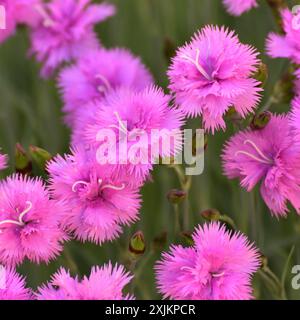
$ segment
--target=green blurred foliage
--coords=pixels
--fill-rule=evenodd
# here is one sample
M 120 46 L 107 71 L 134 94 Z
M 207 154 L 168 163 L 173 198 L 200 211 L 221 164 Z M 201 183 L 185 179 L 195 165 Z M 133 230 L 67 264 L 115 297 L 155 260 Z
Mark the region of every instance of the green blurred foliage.
M 225 11 L 220 0 L 111 0 L 119 10 L 115 17 L 97 27 L 103 45 L 110 47 L 120 46 L 129 48 L 136 54 L 140 56 L 154 75 L 158 85 L 167 87 L 166 71 L 173 48 L 182 45 L 189 40 L 195 31 L 206 24 L 224 25 L 236 31 L 242 42 L 252 44 L 260 51 L 263 62 L 268 66 L 269 74 L 261 107 L 268 100 L 276 82 L 288 66 L 288 62 L 284 60 L 270 60 L 264 53 L 265 39 L 269 31 L 278 29 L 265 0 L 260 1 L 260 7 L 238 18 L 231 17 Z M 222 173 L 220 156 L 223 144 L 236 130 L 228 121 L 228 130 L 209 137 L 204 174 L 194 177 L 191 191 L 188 197 L 191 218 L 190 231 L 199 223 L 205 223 L 199 213 L 213 207 L 233 219 L 238 229 L 247 234 L 256 244 L 269 261 L 270 268 L 280 277 L 292 246 L 297 245 L 287 272 L 285 285 L 289 299 L 300 299 L 300 291 L 293 290 L 291 286 L 291 266 L 300 262 L 300 220 L 293 209 L 286 219 L 278 220 L 270 215 L 257 190 L 251 193 L 244 192 L 239 186 L 238 181 L 229 181 Z M 0 147 L 11 156 L 10 167 L 14 168 L 13 158 L 15 145 L 18 141 L 27 149 L 31 144 L 48 150 L 52 155 L 68 152 L 69 130 L 63 125 L 61 109 L 62 103 L 54 80 L 50 81 L 41 80 L 38 75 L 39 67 L 28 55 L 29 42 L 26 30 L 20 30 L 17 35 L 0 47 Z M 144 232 L 147 250 L 136 266 L 135 293 L 139 299 L 161 298 L 155 289 L 153 269 L 154 262 L 160 257 L 161 250 L 166 250 L 171 243 L 182 241 L 174 237 L 174 208 L 167 200 L 167 193 L 172 189 L 180 189 L 180 184 L 173 170 L 164 166 L 157 166 L 153 174 L 153 181 L 146 184 L 143 189 L 143 203 L 139 222 L 132 226 L 124 229 L 124 233 L 120 239 L 100 246 L 72 241 L 66 244 L 64 254 L 48 265 L 36 265 L 26 262 L 18 270 L 26 275 L 29 283 L 34 288 L 46 280 L 62 265 L 81 275 L 88 273 L 92 265 L 105 263 L 109 260 L 129 265 L 128 250 L 129 238 L 138 230 Z M 255 276 L 254 282 L 256 298 L 267 299 L 273 298 L 266 288 L 259 276 Z M 286 112 L 290 107 L 286 104 L 276 104 L 271 110 L 277 112 Z M 189 127 L 201 127 L 198 119 L 188 123 Z

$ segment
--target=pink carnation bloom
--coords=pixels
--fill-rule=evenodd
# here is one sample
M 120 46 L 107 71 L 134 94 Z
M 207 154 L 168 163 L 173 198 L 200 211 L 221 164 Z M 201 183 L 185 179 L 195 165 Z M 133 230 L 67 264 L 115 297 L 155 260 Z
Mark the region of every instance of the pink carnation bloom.
M 288 200 L 294 207 L 300 214 L 300 151 L 299 144 L 295 143 L 287 116 L 279 116 L 273 115 L 270 121 L 266 127 L 260 130 L 246 130 L 238 133 L 229 140 L 226 145 L 222 156 L 223 160 L 224 173 L 231 179 L 238 178 L 241 180 L 241 186 L 250 191 L 261 181 L 260 192 L 265 202 L 273 214 L 278 217 L 287 215 L 287 204 Z
M 101 101 L 104 96 L 113 89 L 120 87 L 128 87 L 137 90 L 141 90 L 152 84 L 153 80 L 151 75 L 139 58 L 134 56 L 127 50 L 118 48 L 110 50 L 103 49 L 99 50 L 94 50 L 81 57 L 76 64 L 67 68 L 63 69 L 59 77 L 59 86 L 63 94 L 64 106 L 64 110 L 68 115 L 67 121 L 71 126 L 76 116 L 76 110 L 83 108 L 84 110 L 84 105 L 90 102 Z
M 199 226 L 193 234 L 193 239 L 195 243 L 193 247 L 172 246 L 170 252 L 162 254 L 162 260 L 157 263 L 156 268 L 156 273 L 158 288 L 164 298 L 168 298 L 176 300 L 246 300 L 253 298 L 252 294 L 251 281 L 252 274 L 258 270 L 260 263 L 260 259 L 257 249 L 251 244 L 245 236 L 239 233 L 230 233 L 219 223 L 211 223 L 203 226 Z
M 51 186 L 54 195 L 57 199 L 64 200 L 68 209 L 63 224 L 66 229 L 71 232 L 79 239 L 83 241 L 89 240 L 99 244 L 105 241 L 115 239 L 121 232 L 121 226 L 128 225 L 137 220 L 140 206 L 140 197 L 138 188 L 129 186 L 124 180 L 116 178 L 112 179 L 111 172 L 107 168 L 96 163 L 95 154 L 93 157 L 87 152 L 76 150 L 70 155 L 64 157 L 59 156 L 49 163 L 48 168 L 50 175 Z
M 299 64 L 300 62 L 300 19 L 300 13 L 294 15 L 289 9 L 285 9 L 281 11 L 281 15 L 283 23 L 284 35 L 280 35 L 273 32 L 270 33 L 267 39 L 266 47 L 268 55 L 274 58 L 289 58 L 295 63 Z
M 105 139 L 99 138 L 99 132 L 110 130 L 116 138 L 117 150 L 117 155 L 113 153 L 114 160 L 109 163 L 117 163 L 116 170 L 118 175 L 123 173 L 125 177 L 129 177 L 134 183 L 143 183 L 148 177 L 155 161 L 155 152 L 150 152 L 156 150 L 156 156 L 169 157 L 176 154 L 180 150 L 182 145 L 181 128 L 184 122 L 182 113 L 176 109 L 169 107 L 170 100 L 170 96 L 164 94 L 163 89 L 151 86 L 142 91 L 138 92 L 123 88 L 108 95 L 103 102 L 95 106 L 95 110 L 88 115 L 89 119 L 86 119 L 83 114 L 79 119 L 82 123 L 81 127 L 74 130 L 73 141 L 76 144 L 83 142 L 91 146 L 99 151 L 99 147 L 106 151 L 106 147 L 107 143 Z M 163 148 L 163 146 L 168 140 L 171 146 Z M 97 156 L 104 160 L 104 156 Z
M 2 170 L 6 168 L 7 166 L 7 156 L 2 154 L 0 154 L 0 170 Z
M 26 288 L 26 285 L 25 280 L 23 277 L 16 273 L 14 269 L 10 267 L 6 268 L 4 267 L 0 267 L 0 300 L 32 300 L 32 294 L 31 290 Z
M 248 11 L 253 8 L 257 7 L 258 5 L 256 0 L 223 0 L 223 3 L 227 10 L 230 14 L 235 16 L 239 16 L 244 13 Z
M 73 278 L 68 271 L 62 268 L 56 273 L 48 284 L 43 286 L 38 289 L 37 298 L 39 300 L 127 300 L 135 298 L 129 295 L 130 294 L 124 295 L 122 291 L 127 284 L 131 281 L 132 277 L 129 273 L 127 273 L 122 265 L 116 265 L 113 267 L 110 263 L 101 267 L 96 266 L 91 269 L 90 277 L 85 277 L 80 281 L 77 277 Z
M 195 117 L 202 114 L 205 129 L 214 132 L 220 128 L 224 129 L 225 127 L 223 116 L 230 106 L 234 106 L 237 112 L 244 117 L 255 108 L 260 98 L 259 93 L 262 89 L 258 87 L 261 83 L 252 78 L 253 73 L 257 70 L 258 58 L 258 53 L 251 46 L 241 44 L 237 36 L 232 31 L 228 31 L 223 27 L 206 26 L 196 34 L 190 43 L 180 48 L 175 56 L 169 69 L 168 74 L 170 81 L 170 89 L 174 92 L 178 106 L 187 116 Z
M 292 103 L 292 109 L 289 116 L 290 120 L 290 124 L 293 130 L 294 139 L 295 141 L 299 141 L 300 137 L 300 95 L 297 95 L 293 100 Z M 298 92 L 299 94 L 300 94 L 300 92 Z
M 62 204 L 51 199 L 49 192 L 45 187 L 42 181 L 38 179 L 33 179 L 16 175 L 13 175 L 0 183 L 0 263 L 9 264 L 19 264 L 26 258 L 36 263 L 47 262 L 54 258 L 61 252 L 62 248 L 61 242 L 66 240 L 66 236 L 61 230 L 59 226 L 59 221 L 64 211 Z
M 31 52 L 36 55 L 38 61 L 44 63 L 41 73 L 44 77 L 50 76 L 56 68 L 60 66 L 63 62 L 68 62 L 81 56 L 90 50 L 98 48 L 99 44 L 96 34 L 93 29 L 94 25 L 102 21 L 111 16 L 115 13 L 115 6 L 108 4 L 90 4 L 91 0 L 54 0 L 49 3 L 45 3 L 39 7 L 42 18 L 41 22 L 37 27 L 33 28 L 31 35 Z
M 4 41 L 15 33 L 18 24 L 24 24 L 30 26 L 36 26 L 40 18 L 37 8 L 41 0 L 0 0 L 0 6 L 4 6 L 5 10 L 6 22 L 6 29 L 0 29 L 0 43 Z

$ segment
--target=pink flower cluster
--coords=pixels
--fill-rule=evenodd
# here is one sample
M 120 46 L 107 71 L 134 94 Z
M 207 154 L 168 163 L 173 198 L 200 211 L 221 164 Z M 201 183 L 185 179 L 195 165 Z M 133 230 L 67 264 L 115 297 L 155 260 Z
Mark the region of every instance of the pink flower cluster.
M 118 48 L 111 49 L 103 48 L 93 27 L 115 13 L 115 6 L 105 3 L 93 4 L 91 0 L 0 0 L 0 4 L 6 7 L 8 27 L 0 32 L 0 43 L 12 35 L 19 24 L 26 24 L 30 33 L 31 53 L 42 66 L 41 77 L 49 77 L 57 73 L 57 85 L 62 97 L 66 123 L 71 129 L 71 151 L 64 156 L 56 155 L 46 166 L 49 178 L 46 184 L 42 179 L 13 174 L 0 182 L 0 263 L 4 265 L 5 283 L 0 289 L 0 299 L 79 300 L 128 300 L 135 296 L 123 294 L 123 289 L 133 278 L 123 266 L 108 264 L 101 267 L 93 267 L 89 277 L 73 277 L 62 267 L 48 283 L 40 286 L 36 292 L 26 288 L 25 280 L 13 269 L 26 260 L 37 263 L 48 263 L 62 252 L 64 242 L 72 238 L 101 245 L 120 236 L 124 228 L 138 220 L 141 206 L 141 188 L 151 177 L 156 158 L 173 157 L 183 148 L 182 129 L 186 117 L 201 117 L 203 128 L 212 134 L 221 129 L 226 130 L 225 115 L 232 108 L 242 120 L 254 112 L 261 99 L 262 83 L 254 77 L 261 62 L 255 48 L 241 43 L 236 34 L 224 27 L 206 26 L 196 33 L 190 42 L 178 49 L 168 70 L 170 95 L 157 86 L 150 72 L 140 59 L 127 50 Z M 189 248 L 174 244 L 156 265 L 157 286 L 164 298 L 177 299 L 205 300 L 252 299 L 251 278 L 260 266 L 259 252 L 244 235 L 236 232 L 230 233 L 219 222 L 197 227 L 192 237 L 194 245 Z M 287 115 L 269 114 L 271 120 L 260 129 L 247 128 L 238 132 L 225 144 L 222 156 L 224 173 L 230 179 L 239 178 L 242 187 L 249 191 L 259 184 L 261 196 L 275 217 L 286 216 L 290 203 L 300 215 L 300 87 L 298 79 L 295 87 L 296 95 L 292 104 L 292 111 Z M 267 41 L 267 52 L 272 57 L 284 57 L 299 65 L 300 31 L 294 28 L 294 15 L 286 8 L 282 13 L 284 35 L 270 34 Z M 257 0 L 222 0 L 230 14 L 239 15 L 257 6 Z M 114 145 L 107 147 L 107 141 L 99 139 L 99 133 L 109 130 L 117 137 Z M 0 170 L 6 168 L 8 156 L 0 154 Z M 172 135 L 173 141 L 168 151 L 161 147 L 163 140 L 170 140 Z M 102 163 L 103 158 L 112 159 L 112 150 L 117 157 L 114 162 Z M 158 152 L 155 158 L 151 152 L 154 147 Z M 153 138 L 152 133 L 156 130 L 161 133 Z M 139 149 L 134 149 L 135 141 L 139 141 Z M 295 76 L 300 79 L 300 71 L 296 69 Z M 147 162 L 138 161 L 145 157 Z
M 25 279 L 17 273 L 14 269 L 9 267 L 5 268 L 0 268 L 0 300 L 133 300 L 134 296 L 129 294 L 123 295 L 123 288 L 132 280 L 132 276 L 128 273 L 122 265 L 117 265 L 113 266 L 109 263 L 101 267 L 98 266 L 92 267 L 89 277 L 84 277 L 80 281 L 77 276 L 73 278 L 68 271 L 63 268 L 56 272 L 48 283 L 41 286 L 34 292 L 26 287 Z

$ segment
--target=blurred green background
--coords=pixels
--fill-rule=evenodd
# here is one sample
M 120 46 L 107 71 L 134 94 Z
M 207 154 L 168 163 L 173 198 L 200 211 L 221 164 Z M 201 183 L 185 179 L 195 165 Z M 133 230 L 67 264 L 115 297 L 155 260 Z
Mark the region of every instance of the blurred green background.
M 265 0 L 260 1 L 260 7 L 238 18 L 231 17 L 225 11 L 220 0 L 111 0 L 117 7 L 118 11 L 116 16 L 96 27 L 102 42 L 107 47 L 121 46 L 129 48 L 136 54 L 140 56 L 153 73 L 157 83 L 166 89 L 167 83 L 166 71 L 169 64 L 165 54 L 166 43 L 171 43 L 178 47 L 188 41 L 195 31 L 206 24 L 224 25 L 236 31 L 242 42 L 252 44 L 262 53 L 261 57 L 269 69 L 269 79 L 266 85 L 261 107 L 271 94 L 275 83 L 288 66 L 288 62 L 283 60 L 270 60 L 264 53 L 265 39 L 269 31 L 277 29 L 272 13 Z M 190 230 L 196 225 L 204 222 L 198 213 L 209 208 L 215 208 L 234 219 L 238 229 L 247 234 L 256 244 L 268 259 L 270 267 L 280 278 L 291 249 L 295 244 L 296 248 L 287 270 L 285 285 L 289 299 L 300 299 L 300 291 L 293 290 L 291 284 L 291 267 L 300 262 L 300 219 L 292 209 L 286 220 L 272 218 L 257 190 L 250 194 L 241 189 L 237 181 L 229 181 L 222 175 L 220 155 L 224 141 L 235 132 L 234 127 L 228 121 L 228 130 L 209 137 L 207 150 L 205 156 L 205 169 L 202 175 L 194 177 L 191 191 L 189 195 L 191 221 Z M 15 143 L 19 142 L 27 148 L 31 144 L 47 149 L 53 154 L 68 152 L 69 132 L 62 122 L 61 108 L 62 104 L 54 81 L 43 81 L 38 77 L 39 67 L 28 55 L 27 50 L 29 45 L 26 31 L 21 29 L 19 33 L 0 47 L 0 145 L 4 151 L 10 155 L 10 163 L 12 168 Z M 50 275 L 62 265 L 82 275 L 88 273 L 92 265 L 105 263 L 109 260 L 128 265 L 128 242 L 131 235 L 138 230 L 142 230 L 145 234 L 147 249 L 145 254 L 136 265 L 136 278 L 132 287 L 137 298 L 148 299 L 161 298 L 155 289 L 153 269 L 154 262 L 159 258 L 161 250 L 166 250 L 172 242 L 181 241 L 174 238 L 174 210 L 171 204 L 167 201 L 166 194 L 171 189 L 180 187 L 177 177 L 173 170 L 164 166 L 156 167 L 153 176 L 153 181 L 146 184 L 143 189 L 143 203 L 139 222 L 129 228 L 125 228 L 123 236 L 116 241 L 99 246 L 72 241 L 65 245 L 66 249 L 60 258 L 48 265 L 36 265 L 25 262 L 19 269 L 27 278 L 29 284 L 34 288 L 49 279 Z M 274 298 L 265 285 L 260 276 L 256 275 L 254 280 L 255 294 L 258 299 L 270 299 Z M 276 104 L 271 111 L 284 112 L 290 108 L 287 104 Z M 154 238 L 162 237 L 163 232 L 167 232 L 167 238 L 165 243 L 153 245 Z M 190 125 L 200 127 L 199 121 L 193 121 Z M 297 1 L 290 1 L 291 6 Z M 4 173 L 8 175 L 12 169 Z

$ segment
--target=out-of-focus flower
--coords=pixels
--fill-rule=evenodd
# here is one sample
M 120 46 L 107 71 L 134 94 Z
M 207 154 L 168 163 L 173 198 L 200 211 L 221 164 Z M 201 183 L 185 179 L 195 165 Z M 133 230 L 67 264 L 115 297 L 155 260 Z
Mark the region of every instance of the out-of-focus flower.
M 7 166 L 7 156 L 2 154 L 0 154 L 0 170 L 2 170 L 6 168 Z
M 50 174 L 51 188 L 56 198 L 65 201 L 68 209 L 63 224 L 66 229 L 71 232 L 79 239 L 83 241 L 89 240 L 101 244 L 102 242 L 114 239 L 121 233 L 121 226 L 128 225 L 137 219 L 140 206 L 140 201 L 139 188 L 129 186 L 127 182 L 116 177 L 112 179 L 112 172 L 104 166 L 100 166 L 96 161 L 96 154 L 78 149 L 71 154 L 64 157 L 58 156 L 48 164 L 48 170 Z
M 89 50 L 99 48 L 99 42 L 93 29 L 95 25 L 111 16 L 115 13 L 115 8 L 113 5 L 104 3 L 100 4 L 91 4 L 91 0 L 54 0 L 48 3 L 41 4 L 38 9 L 42 17 L 41 21 L 36 27 L 32 29 L 31 36 L 31 53 L 35 55 L 37 60 L 43 63 L 43 67 L 41 72 L 42 76 L 47 77 L 51 75 L 56 68 L 60 66 L 63 62 L 69 62 L 87 53 Z
M 257 67 L 260 61 L 257 59 L 258 54 L 255 49 L 248 45 L 241 44 L 238 38 L 233 32 L 226 29 L 213 26 L 206 26 L 197 33 L 189 44 L 179 48 L 176 55 L 173 59 L 168 75 L 171 83 L 169 87 L 174 93 L 176 98 L 176 102 L 180 109 L 188 116 L 196 117 L 194 116 L 202 115 L 204 126 L 206 130 L 214 131 L 225 127 L 223 116 L 232 105 L 240 115 L 244 117 L 255 108 L 260 99 L 259 92 L 263 90 L 259 87 L 260 82 L 252 78 L 253 74 L 257 71 Z
M 235 16 L 239 16 L 244 13 L 248 11 L 253 8 L 257 7 L 258 5 L 256 0 L 223 0 L 223 3 L 227 10 L 230 14 Z
M 151 75 L 139 58 L 133 55 L 128 50 L 116 48 L 109 50 L 103 49 L 97 50 L 93 50 L 80 58 L 76 64 L 62 70 L 59 77 L 59 87 L 62 93 L 64 102 L 64 110 L 67 114 L 67 121 L 70 126 L 76 118 L 76 110 L 83 108 L 85 104 L 92 102 L 101 101 L 104 96 L 113 89 L 120 87 L 125 87 L 132 88 L 138 91 L 143 89 L 152 84 L 153 80 Z
M 5 8 L 5 29 L 0 29 L 0 43 L 4 41 L 15 33 L 18 24 L 24 24 L 32 27 L 38 24 L 40 17 L 37 8 L 40 4 L 42 0 L 0 0 L 0 5 Z
M 294 22 L 300 18 L 300 12 L 295 15 L 288 9 L 283 9 L 281 12 L 281 16 L 283 23 L 283 28 L 285 33 L 284 35 L 280 35 L 273 32 L 270 33 L 267 39 L 266 47 L 268 55 L 274 58 L 289 58 L 295 63 L 300 64 L 300 45 L 299 47 L 300 40 L 300 27 L 296 27 Z
M 294 140 L 298 143 L 298 140 L 300 143 L 300 95 L 298 95 L 293 99 L 292 104 L 292 109 L 289 115 L 290 120 L 290 124 L 293 129 Z
M 21 275 L 17 274 L 15 270 L 13 268 L 9 267 L 0 267 L 0 300 L 32 300 L 32 294 L 31 290 L 26 288 L 26 285 L 25 280 Z
M 62 232 L 59 225 L 61 217 L 64 213 L 64 208 L 63 204 L 51 199 L 49 192 L 40 179 L 32 179 L 17 175 L 13 175 L 0 183 L 0 263 L 7 264 L 19 264 L 26 258 L 37 263 L 44 262 L 48 262 L 59 254 L 62 249 L 62 242 L 67 239 L 66 235 Z
M 129 273 L 127 273 L 122 265 L 116 265 L 113 267 L 111 263 L 110 263 L 101 267 L 93 267 L 89 277 L 84 277 L 81 281 L 77 277 L 73 278 L 68 271 L 62 268 L 53 276 L 51 281 L 38 289 L 37 298 L 39 300 L 130 300 L 135 298 L 129 294 L 124 295 L 122 291 L 127 284 L 131 281 L 132 277 Z
M 286 215 L 288 210 L 287 205 L 288 200 L 294 206 L 298 213 L 300 213 L 300 200 L 299 196 L 300 188 L 300 152 L 299 143 L 296 143 L 287 116 L 272 115 L 270 121 L 263 129 L 257 130 L 246 130 L 238 133 L 229 140 L 226 145 L 222 156 L 223 160 L 224 173 L 230 178 L 240 178 L 241 182 L 241 186 L 250 191 L 261 181 L 261 185 L 260 189 L 262 197 L 273 214 L 278 217 Z
M 156 274 L 159 291 L 163 294 L 164 298 L 190 300 L 248 300 L 252 298 L 251 278 L 253 273 L 259 268 L 260 262 L 258 251 L 248 240 L 245 236 L 239 233 L 231 233 L 226 231 L 225 227 L 215 222 L 203 226 L 199 226 L 192 236 L 194 243 L 193 247 L 172 246 L 170 252 L 163 254 L 162 260 L 157 263 L 156 268 Z
M 83 142 L 97 150 L 106 144 L 105 137 L 101 137 L 99 133 L 105 133 L 105 130 L 110 130 L 117 139 L 116 170 L 117 174 L 129 178 L 134 184 L 138 183 L 142 183 L 147 179 L 155 161 L 155 157 L 169 157 L 175 155 L 182 147 L 181 127 L 184 121 L 182 113 L 177 109 L 169 107 L 170 97 L 164 94 L 162 89 L 154 87 L 150 87 L 138 92 L 126 88 L 122 88 L 109 94 L 103 102 L 95 106 L 95 110 L 91 113 L 88 119 L 85 119 L 83 114 L 78 120 L 82 121 L 81 130 L 75 129 L 73 136 L 73 141 L 75 145 Z

